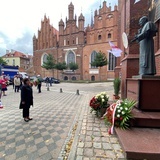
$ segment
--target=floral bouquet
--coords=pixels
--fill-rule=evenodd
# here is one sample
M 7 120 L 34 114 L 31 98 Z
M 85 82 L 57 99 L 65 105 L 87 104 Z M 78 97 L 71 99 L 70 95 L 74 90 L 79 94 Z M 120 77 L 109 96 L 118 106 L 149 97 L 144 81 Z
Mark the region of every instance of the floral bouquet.
M 95 111 L 97 116 L 103 116 L 99 114 L 102 114 L 100 113 L 102 108 L 105 108 L 103 110 L 107 108 L 108 107 L 108 103 L 109 97 L 106 93 L 107 92 L 102 92 L 98 94 L 93 97 L 92 98 L 90 101 L 89 105 L 91 108 L 91 112 L 94 111 Z
M 111 127 L 109 130 L 109 134 L 113 134 L 113 130 L 114 126 L 117 127 L 122 128 L 120 129 L 125 129 L 129 128 L 130 123 L 130 119 L 133 118 L 132 111 L 133 107 L 135 106 L 137 102 L 133 100 L 130 100 L 126 99 L 124 100 L 119 100 L 115 103 L 114 103 L 111 105 L 110 106 L 107 110 L 106 115 L 105 113 L 106 120 L 110 123 Z

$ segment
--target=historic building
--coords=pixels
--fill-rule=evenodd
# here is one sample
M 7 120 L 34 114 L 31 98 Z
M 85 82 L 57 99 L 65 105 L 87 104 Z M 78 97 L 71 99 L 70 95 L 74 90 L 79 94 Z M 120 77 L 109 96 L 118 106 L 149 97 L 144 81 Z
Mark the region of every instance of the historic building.
M 31 55 L 25 54 L 21 52 L 11 49 L 11 51 L 7 50 L 6 49 L 6 54 L 2 56 L 2 58 L 5 62 L 6 60 L 7 65 L 14 66 L 19 66 L 19 71 L 21 71 L 26 72 L 32 68 L 33 68 L 33 56 Z
M 108 42 L 110 41 L 117 45 L 117 33 L 118 13 L 117 6 L 114 6 L 114 11 L 111 10 L 111 6 L 107 7 L 106 1 L 104 1 L 102 7 L 94 11 L 94 20 L 91 15 L 91 24 L 85 27 L 85 18 L 82 13 L 77 17 L 74 13 L 74 6 L 71 1 L 68 7 L 68 18 L 66 18 L 65 22 L 61 19 L 59 22 L 59 31 L 50 25 L 50 19 L 45 16 L 43 21 L 41 21 L 41 28 L 38 32 L 37 38 L 34 34 L 33 41 L 33 57 L 34 70 L 36 74 L 40 74 L 42 77 L 49 76 L 53 76 L 60 79 L 67 80 L 92 80 L 94 81 L 112 79 L 114 78 L 114 69 L 116 65 L 116 58 L 111 54 L 106 51 L 111 49 Z M 57 62 L 64 62 L 64 61 L 68 64 L 73 62 L 78 64 L 78 69 L 75 71 L 67 70 L 67 69 L 62 72 L 54 70 L 54 72 L 48 71 L 41 67 L 46 60 L 47 54 L 52 54 L 54 58 Z M 94 59 L 98 51 L 105 53 L 108 59 L 108 65 L 100 68 L 96 68 L 90 64 Z

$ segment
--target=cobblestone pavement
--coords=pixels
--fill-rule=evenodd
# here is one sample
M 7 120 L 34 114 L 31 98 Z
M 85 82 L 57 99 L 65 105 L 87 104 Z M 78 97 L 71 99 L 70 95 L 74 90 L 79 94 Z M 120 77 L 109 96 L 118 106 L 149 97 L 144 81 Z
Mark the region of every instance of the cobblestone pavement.
M 104 123 L 104 121 L 96 118 L 94 114 L 91 114 L 88 105 L 90 99 L 93 95 L 102 91 L 107 91 L 109 95 L 112 95 L 113 91 L 112 83 L 78 84 L 63 83 L 59 84 L 54 84 L 48 92 L 44 83 L 42 87 L 42 93 L 38 94 L 35 86 L 33 87 L 34 95 L 34 107 L 30 108 L 30 113 L 33 120 L 27 123 L 23 121 L 21 110 L 19 109 L 20 93 L 14 93 L 12 86 L 8 86 L 7 96 L 2 97 L 2 103 L 5 107 L 0 110 L 0 160 L 52 160 L 63 159 L 64 150 L 65 146 L 69 140 L 73 126 L 77 123 L 77 129 L 74 138 L 71 151 L 68 159 L 73 160 L 93 160 L 97 158 L 102 159 L 113 159 L 124 158 L 121 148 L 116 137 L 117 136 L 109 136 L 107 132 L 107 128 Z M 80 94 L 81 95 L 76 95 L 78 89 Z M 61 89 L 63 93 L 59 93 Z

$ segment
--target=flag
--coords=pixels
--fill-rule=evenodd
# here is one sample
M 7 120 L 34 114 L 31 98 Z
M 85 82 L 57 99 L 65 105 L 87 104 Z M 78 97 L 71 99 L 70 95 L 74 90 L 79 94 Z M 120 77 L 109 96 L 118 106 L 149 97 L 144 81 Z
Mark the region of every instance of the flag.
M 141 0 L 135 0 L 134 4 L 140 1 Z
M 116 46 L 111 42 L 109 40 L 109 44 L 111 48 L 112 49 L 107 51 L 111 53 L 116 57 L 120 57 L 121 56 L 121 52 L 123 52 L 121 49 Z

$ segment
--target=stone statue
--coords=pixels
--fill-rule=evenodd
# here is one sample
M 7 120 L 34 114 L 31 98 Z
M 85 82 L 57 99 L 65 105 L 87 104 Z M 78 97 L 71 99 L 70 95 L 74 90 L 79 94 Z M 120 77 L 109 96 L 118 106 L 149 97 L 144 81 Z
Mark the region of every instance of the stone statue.
M 139 24 L 142 28 L 141 27 L 138 31 L 138 33 L 135 37 L 131 42 L 138 41 L 140 45 L 140 49 L 139 66 L 139 75 L 155 75 L 156 73 L 155 61 L 154 48 L 154 42 L 153 37 L 156 36 L 157 29 L 154 23 L 150 21 L 147 20 L 149 19 L 145 16 L 144 16 L 139 20 Z

